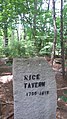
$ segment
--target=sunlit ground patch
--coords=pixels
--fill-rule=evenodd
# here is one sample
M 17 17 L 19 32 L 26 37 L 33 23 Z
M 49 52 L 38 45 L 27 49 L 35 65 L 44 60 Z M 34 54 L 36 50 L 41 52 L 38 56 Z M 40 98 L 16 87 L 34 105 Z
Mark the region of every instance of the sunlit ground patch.
M 9 75 L 5 76 L 0 76 L 0 82 L 1 82 L 5 83 L 10 81 L 13 80 L 13 75 Z

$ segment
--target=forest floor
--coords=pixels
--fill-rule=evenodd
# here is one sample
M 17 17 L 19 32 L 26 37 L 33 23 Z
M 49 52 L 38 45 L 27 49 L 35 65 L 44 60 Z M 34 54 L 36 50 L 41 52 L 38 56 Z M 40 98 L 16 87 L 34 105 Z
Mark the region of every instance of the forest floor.
M 13 74 L 12 76 L 11 72 L 7 72 L 7 76 L 6 74 L 1 75 L 3 76 L 0 75 L 0 119 L 14 119 L 14 103 L 13 98 L 14 100 L 13 95 Z M 56 115 L 56 119 L 67 119 L 67 75 L 65 81 L 62 77 L 61 64 L 57 63 L 54 63 L 53 67 L 52 67 L 55 72 L 55 76 L 57 87 L 57 108 Z M 46 59 L 50 65 L 49 59 L 47 57 Z M 6 68 L 5 72 L 7 70 Z M 67 68 L 66 71 L 67 73 Z M 7 66 L 6 67 L 7 69 Z

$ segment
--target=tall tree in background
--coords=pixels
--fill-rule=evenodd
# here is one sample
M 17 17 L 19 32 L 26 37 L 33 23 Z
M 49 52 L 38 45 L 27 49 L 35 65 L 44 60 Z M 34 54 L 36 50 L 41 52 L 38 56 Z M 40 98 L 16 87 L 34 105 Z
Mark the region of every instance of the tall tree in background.
M 36 22 L 37 10 L 37 0 L 34 0 L 34 12 L 33 25 L 33 35 L 35 39 L 36 33 Z
M 46 2 L 48 7 L 47 8 L 49 11 L 50 5 L 50 0 L 45 0 L 45 2 Z
M 8 44 L 8 16 L 7 3 L 2 1 L 1 4 L 1 14 L 0 12 L 1 18 L 0 17 L 1 24 L 0 25 L 3 30 L 4 43 L 4 46 L 7 46 Z
M 52 0 L 53 10 L 53 19 L 54 31 L 54 38 L 52 51 L 51 58 L 51 62 L 53 66 L 53 61 L 55 57 L 55 52 L 56 46 L 57 34 L 56 21 L 55 8 L 55 0 Z
M 62 68 L 63 80 L 65 77 L 65 66 L 64 53 L 64 47 L 63 34 L 63 0 L 61 0 L 61 19 L 60 17 L 61 21 L 61 31 L 60 29 L 61 33 L 60 31 L 61 41 L 61 54 L 62 64 Z
M 4 43 L 5 48 L 7 45 L 8 47 L 8 40 L 9 42 L 8 35 L 8 29 L 10 25 L 8 24 L 11 24 L 14 19 L 16 15 L 15 16 L 15 11 L 13 10 L 15 10 L 14 6 L 12 2 L 8 0 L 3 1 L 1 0 L 0 3 L 0 29 L 4 30 L 3 31 Z

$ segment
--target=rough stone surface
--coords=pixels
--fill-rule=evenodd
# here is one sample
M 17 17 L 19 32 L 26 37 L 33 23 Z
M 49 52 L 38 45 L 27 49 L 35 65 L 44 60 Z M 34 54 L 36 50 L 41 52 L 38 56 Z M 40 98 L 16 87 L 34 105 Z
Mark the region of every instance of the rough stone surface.
M 44 58 L 30 58 L 26 59 L 20 58 L 22 59 L 18 58 L 19 59 L 15 58 L 13 62 L 13 73 L 14 79 L 13 84 L 14 100 L 14 119 L 56 119 L 56 104 L 57 106 L 56 101 L 57 103 L 56 98 L 57 98 L 56 95 L 56 87 L 55 76 L 53 71 L 46 61 L 45 62 Z

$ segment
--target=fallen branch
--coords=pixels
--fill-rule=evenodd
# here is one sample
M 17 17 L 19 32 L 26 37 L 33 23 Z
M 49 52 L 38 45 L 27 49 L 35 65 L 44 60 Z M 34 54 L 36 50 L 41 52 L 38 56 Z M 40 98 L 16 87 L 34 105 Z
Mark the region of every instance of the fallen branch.
M 60 88 L 56 90 L 67 90 L 67 87 L 63 87 L 65 88 Z
M 8 104 L 13 105 L 14 105 L 13 101 L 9 101 L 3 102 L 3 100 L 1 104 L 4 105 Z

